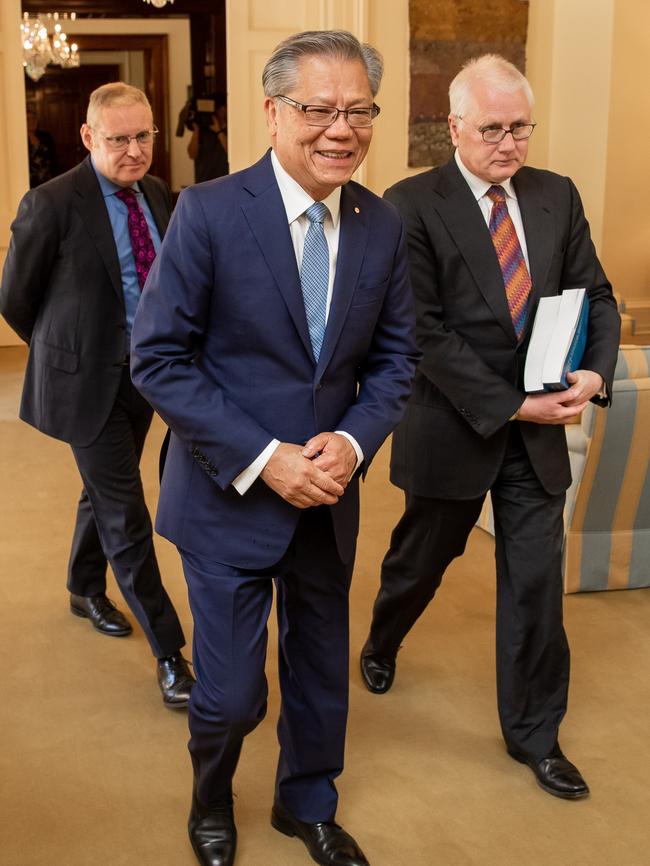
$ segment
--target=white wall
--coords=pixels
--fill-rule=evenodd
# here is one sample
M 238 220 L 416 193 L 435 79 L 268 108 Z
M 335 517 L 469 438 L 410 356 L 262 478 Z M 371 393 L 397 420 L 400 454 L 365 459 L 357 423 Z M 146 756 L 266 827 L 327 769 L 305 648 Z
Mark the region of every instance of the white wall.
M 408 0 L 370 0 L 367 41 L 381 52 L 384 60 L 384 76 L 377 100 L 381 108 L 381 114 L 375 123 L 372 143 L 367 159 L 367 185 L 380 196 L 388 187 L 405 177 L 420 173 L 424 169 L 408 167 L 409 88 L 410 70 Z
M 602 250 L 605 189 L 608 166 L 607 154 L 610 117 L 613 17 L 616 0 L 530 0 L 529 27 L 527 49 L 527 74 L 536 95 L 537 103 L 535 115 L 538 125 L 531 140 L 528 163 L 572 177 L 580 191 L 597 250 Z
M 27 134 L 25 121 L 25 86 L 18 26 L 21 17 L 20 0 L 1 0 L 0 5 L 0 269 L 3 265 L 10 236 L 9 226 L 15 215 L 20 199 L 29 186 Z M 20 340 L 0 316 L 0 345 L 19 345 Z

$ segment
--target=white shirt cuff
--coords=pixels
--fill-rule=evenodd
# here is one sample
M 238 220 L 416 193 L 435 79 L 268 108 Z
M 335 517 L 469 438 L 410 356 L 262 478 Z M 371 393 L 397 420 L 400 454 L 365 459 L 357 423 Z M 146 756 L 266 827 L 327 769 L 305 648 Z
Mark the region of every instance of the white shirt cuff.
M 364 455 L 363 452 L 355 438 L 350 434 L 342 430 L 337 430 L 336 433 L 345 437 L 350 442 L 353 447 L 357 457 L 357 461 L 353 470 L 351 477 L 355 474 L 364 459 Z
M 278 439 L 273 439 L 266 447 L 256 459 L 233 480 L 232 484 L 240 495 L 244 495 L 259 476 L 280 443 Z
M 240 495 L 244 495 L 259 476 L 280 443 L 278 439 L 273 439 L 253 462 L 245 469 L 233 480 L 232 484 Z M 345 437 L 351 444 L 355 452 L 357 459 L 352 475 L 356 472 L 364 459 L 363 452 L 355 438 L 350 434 L 345 431 L 339 430 L 335 432 Z

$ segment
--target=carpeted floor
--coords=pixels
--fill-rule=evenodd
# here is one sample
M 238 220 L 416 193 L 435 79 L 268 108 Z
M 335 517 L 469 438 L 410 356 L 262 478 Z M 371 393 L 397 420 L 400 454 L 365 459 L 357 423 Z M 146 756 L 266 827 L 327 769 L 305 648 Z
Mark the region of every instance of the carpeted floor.
M 650 590 L 574 596 L 566 598 L 566 621 L 573 652 L 571 704 L 561 740 L 566 754 L 580 766 L 593 790 L 587 801 L 563 802 L 537 789 L 530 771 L 507 757 L 498 732 L 494 680 L 494 575 L 492 538 L 476 529 L 464 557 L 453 565 L 438 596 L 405 643 L 394 688 L 385 696 L 370 695 L 361 685 L 356 662 L 368 625 L 379 565 L 402 498 L 387 482 L 387 449 L 383 449 L 365 483 L 361 535 L 352 596 L 351 706 L 345 771 L 340 781 L 339 821 L 357 837 L 373 866 L 646 866 L 650 861 L 650 736 Z M 155 681 L 154 662 L 140 630 L 127 639 L 105 638 L 68 612 L 64 576 L 79 482 L 68 448 L 16 420 L 25 350 L 0 348 L 0 472 L 2 480 L 0 523 L 0 693 L 0 865 L 5 866 L 190 866 L 195 862 L 185 832 L 191 785 L 185 715 L 164 709 Z M 269 654 L 270 707 L 267 719 L 246 742 L 236 781 L 236 811 L 240 842 L 236 866 L 296 866 L 312 862 L 301 844 L 272 831 L 268 821 L 276 756 L 275 723 L 278 703 L 275 651 Z M 165 581 L 189 636 L 192 626 L 176 550 L 159 538 L 157 544 Z M 163 434 L 159 422 L 151 432 L 142 468 L 149 501 L 155 507 L 157 451 Z M 111 595 L 125 608 L 111 578 Z

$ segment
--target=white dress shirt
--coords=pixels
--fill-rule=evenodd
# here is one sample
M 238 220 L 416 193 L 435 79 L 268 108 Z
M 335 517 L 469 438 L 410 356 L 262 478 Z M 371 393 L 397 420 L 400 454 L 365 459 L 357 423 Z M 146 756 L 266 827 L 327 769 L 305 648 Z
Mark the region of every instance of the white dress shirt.
M 490 217 L 493 204 L 492 200 L 487 196 L 487 192 L 493 184 L 480 178 L 473 174 L 465 167 L 457 149 L 455 155 L 455 160 L 460 171 L 466 181 L 478 203 L 487 225 L 489 226 Z M 526 241 L 521 214 L 511 178 L 496 184 L 503 188 L 506 195 L 506 205 L 514 226 L 522 251 L 527 268 L 530 275 L 530 269 Z
M 286 212 L 290 232 L 299 272 L 301 266 L 305 239 L 310 223 L 304 212 L 315 202 L 305 190 L 283 169 L 273 150 L 270 159 Z M 340 227 L 340 206 L 341 188 L 337 187 L 323 202 L 329 210 L 323 225 L 329 252 L 329 273 L 326 309 L 326 321 L 330 311 L 338 254 Z M 242 496 L 258 477 L 280 443 L 278 439 L 273 439 L 255 460 L 233 480 L 232 484 Z M 363 460 L 364 455 L 357 441 L 347 431 L 337 430 L 336 432 L 348 439 L 354 448 L 357 458 L 354 472 Z

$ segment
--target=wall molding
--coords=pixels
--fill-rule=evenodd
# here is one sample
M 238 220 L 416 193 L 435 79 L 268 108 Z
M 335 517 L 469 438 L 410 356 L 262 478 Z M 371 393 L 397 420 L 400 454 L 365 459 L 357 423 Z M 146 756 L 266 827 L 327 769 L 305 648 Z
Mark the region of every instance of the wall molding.
M 650 338 L 650 298 L 632 298 L 624 297 L 625 313 L 631 317 L 633 321 L 632 331 L 634 336 L 638 337 L 641 336 Z

